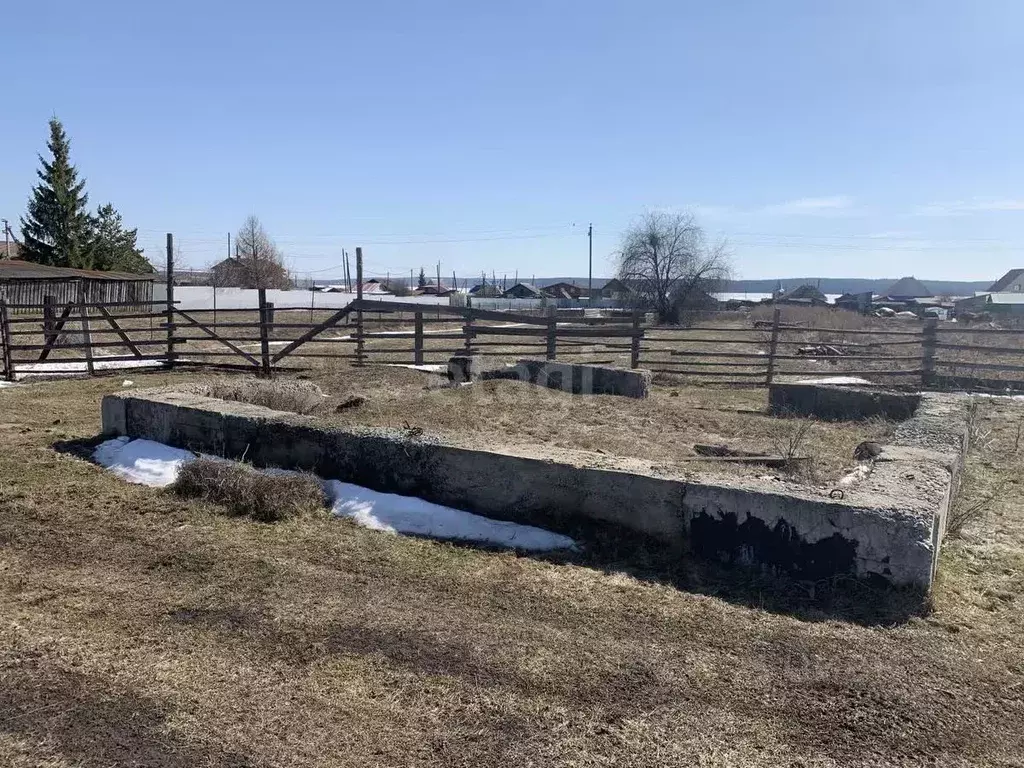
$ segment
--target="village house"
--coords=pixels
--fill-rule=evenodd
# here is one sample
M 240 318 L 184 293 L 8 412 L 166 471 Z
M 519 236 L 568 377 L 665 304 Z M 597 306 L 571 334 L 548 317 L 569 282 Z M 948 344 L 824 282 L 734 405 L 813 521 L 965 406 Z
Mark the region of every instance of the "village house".
M 1024 292 L 1024 269 L 1012 269 L 1001 278 L 990 286 L 985 293 L 1019 293 Z
M 542 292 L 535 286 L 523 283 L 517 283 L 502 294 L 502 298 L 527 299 L 534 299 L 542 297 Z

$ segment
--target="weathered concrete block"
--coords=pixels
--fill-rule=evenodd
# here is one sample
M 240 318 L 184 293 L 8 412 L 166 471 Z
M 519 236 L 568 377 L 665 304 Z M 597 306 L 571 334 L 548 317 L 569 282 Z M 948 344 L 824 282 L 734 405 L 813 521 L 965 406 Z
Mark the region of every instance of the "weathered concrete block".
M 605 394 L 636 398 L 646 398 L 649 394 L 652 377 L 650 371 L 585 364 L 575 364 L 556 361 L 529 359 L 520 359 L 515 366 L 517 378 L 531 383 L 576 394 Z
M 769 389 L 770 410 L 775 415 L 785 415 L 790 414 L 808 416 L 834 421 L 863 419 L 876 416 L 902 421 L 913 416 L 921 400 L 921 394 L 846 385 L 788 383 L 773 383 Z
M 126 411 L 126 399 L 117 397 L 104 397 L 101 404 L 101 411 L 102 431 L 104 435 L 113 436 L 122 436 L 127 434 Z
M 450 358 L 448 362 L 448 377 L 451 382 L 459 384 L 479 380 L 486 373 L 502 367 L 487 359 L 472 355 L 458 355 Z
M 459 447 L 425 439 L 411 439 L 402 431 L 340 429 L 310 417 L 274 411 L 262 407 L 167 390 L 145 390 L 106 396 L 103 409 L 104 429 L 236 459 L 243 456 L 256 465 L 303 469 L 382 491 L 410 495 L 497 518 L 569 531 L 572 521 L 583 519 L 620 525 L 674 545 L 687 543 L 696 554 L 763 567 L 800 578 L 821 579 L 839 575 L 878 576 L 895 584 L 930 587 L 960 458 L 956 444 L 943 439 L 943 452 L 920 446 L 919 432 L 927 431 L 930 419 L 941 417 L 947 427 L 963 423 L 961 408 L 953 399 L 923 417 L 917 431 L 909 428 L 903 444 L 886 450 L 886 456 L 862 482 L 845 489 L 841 498 L 832 498 L 828 490 L 769 479 L 668 473 L 641 462 L 601 467 Z

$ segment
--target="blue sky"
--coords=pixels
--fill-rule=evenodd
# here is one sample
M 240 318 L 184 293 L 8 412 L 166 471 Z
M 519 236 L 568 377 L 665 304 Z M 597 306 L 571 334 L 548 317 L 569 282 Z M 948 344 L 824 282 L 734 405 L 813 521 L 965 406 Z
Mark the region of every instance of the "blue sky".
M 595 275 L 609 274 L 620 231 L 645 209 L 692 209 L 711 236 L 729 238 L 738 277 L 830 276 L 992 279 L 1024 261 L 1024 57 L 1021 53 L 1024 5 L 1016 0 L 782 0 L 482 3 L 478 2 L 105 2 L 13 3 L 4 13 L 5 98 L 0 117 L 0 215 L 15 221 L 22 215 L 52 113 L 64 121 L 93 203 L 112 201 L 156 258 L 167 230 L 175 233 L 184 263 L 200 267 L 224 255 L 227 236 L 251 213 L 258 214 L 299 275 L 338 276 L 341 249 L 363 244 L 369 273 L 402 273 L 441 262 L 444 274 L 586 275 L 586 224 L 593 221 Z

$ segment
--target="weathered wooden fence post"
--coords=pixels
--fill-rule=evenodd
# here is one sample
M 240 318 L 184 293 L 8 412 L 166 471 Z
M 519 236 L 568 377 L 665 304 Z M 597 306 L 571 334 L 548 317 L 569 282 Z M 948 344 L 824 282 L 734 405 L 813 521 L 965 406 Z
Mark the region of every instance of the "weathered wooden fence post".
M 551 307 L 547 325 L 546 342 L 546 360 L 555 360 L 557 355 L 557 318 L 554 307 Z
M 472 315 L 470 315 L 463 326 L 464 340 L 464 352 L 467 356 L 473 353 L 473 349 L 472 342 L 476 334 L 474 324 L 474 319 Z
M 356 254 L 356 357 L 355 364 L 360 367 L 364 365 L 365 360 L 364 343 L 363 300 L 363 257 L 361 247 L 356 247 Z
M 272 375 L 269 342 L 269 325 L 271 321 L 270 311 L 266 299 L 266 288 L 258 288 L 259 308 L 259 327 L 261 354 L 261 376 L 269 378 Z
M 927 388 L 934 386 L 935 376 L 935 359 L 937 339 L 938 321 L 935 317 L 925 320 L 922 337 L 922 387 Z
M 167 337 L 167 362 L 169 367 L 173 367 L 175 363 L 174 331 L 174 311 L 175 307 L 174 296 L 174 270 L 173 233 L 167 233 L 166 238 L 166 315 Z
M 9 317 L 9 312 L 6 300 L 0 296 L 0 345 L 2 345 L 2 356 L 3 372 L 4 378 L 8 381 L 15 381 L 15 375 L 12 358 L 11 345 L 11 339 Z
M 780 324 L 781 310 L 775 307 L 773 314 L 772 328 L 769 343 L 768 357 L 766 375 L 766 385 L 770 386 L 773 382 L 775 373 L 775 360 L 780 330 Z
M 55 297 L 51 295 L 45 295 L 43 298 L 43 316 L 44 338 L 44 343 L 48 344 L 52 344 L 52 334 L 55 323 L 56 314 L 55 309 Z
M 77 301 L 81 326 L 81 336 L 84 347 L 87 371 L 90 376 L 95 375 L 92 349 L 91 332 L 84 288 L 80 281 L 78 289 Z
M 631 369 L 635 369 L 639 367 L 640 361 L 641 341 L 643 337 L 644 333 L 641 327 L 641 320 L 642 314 L 638 311 L 634 310 L 632 317 L 632 328 L 630 358 L 630 365 Z
M 414 365 L 422 365 L 424 361 L 424 333 L 423 314 L 420 310 L 414 313 L 414 338 L 413 343 Z

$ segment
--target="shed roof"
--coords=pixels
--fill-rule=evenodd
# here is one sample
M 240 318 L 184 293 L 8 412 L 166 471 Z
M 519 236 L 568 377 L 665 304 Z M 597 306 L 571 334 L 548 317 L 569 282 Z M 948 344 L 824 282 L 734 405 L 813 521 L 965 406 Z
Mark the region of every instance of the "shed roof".
M 1004 276 L 994 283 L 988 288 L 988 292 L 997 293 L 1004 291 L 1007 287 L 1019 278 L 1024 273 L 1024 269 L 1010 269 Z
M 932 297 L 933 293 L 922 283 L 912 276 L 908 276 L 900 279 L 887 290 L 884 295 L 890 298 L 925 298 Z
M 822 303 L 826 303 L 827 299 L 824 293 L 814 286 L 809 284 L 804 284 L 790 290 L 783 294 L 780 298 L 787 301 L 798 300 L 802 300 L 817 301 Z
M 154 280 L 156 275 L 113 272 L 56 267 L 14 259 L 0 259 L 0 280 L 15 279 L 33 279 L 66 280 L 83 278 L 101 280 Z

